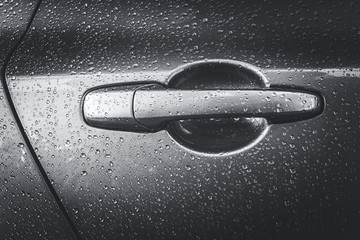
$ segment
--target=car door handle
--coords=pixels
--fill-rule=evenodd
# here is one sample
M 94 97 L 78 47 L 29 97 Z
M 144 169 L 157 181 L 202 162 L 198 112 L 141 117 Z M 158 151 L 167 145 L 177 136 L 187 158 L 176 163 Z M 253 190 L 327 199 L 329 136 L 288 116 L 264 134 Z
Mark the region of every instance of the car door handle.
M 191 119 L 214 118 L 259 117 L 267 118 L 269 121 L 277 123 L 282 122 L 292 122 L 307 119 L 315 116 L 321 113 L 323 106 L 323 100 L 321 96 L 317 94 L 302 91 L 298 91 L 274 89 L 252 89 L 230 90 L 187 90 L 166 88 L 159 84 L 134 84 L 136 85 L 111 86 L 103 87 L 91 90 L 86 93 L 83 99 L 83 114 L 85 122 L 91 126 L 108 129 L 128 131 L 145 132 L 151 132 L 158 131 L 164 128 L 169 121 Z

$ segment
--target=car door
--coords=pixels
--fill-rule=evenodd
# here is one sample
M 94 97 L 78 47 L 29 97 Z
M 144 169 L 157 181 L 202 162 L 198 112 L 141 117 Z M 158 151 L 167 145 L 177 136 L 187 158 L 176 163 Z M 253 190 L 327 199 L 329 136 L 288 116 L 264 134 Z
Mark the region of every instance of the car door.
M 359 50 L 358 2 L 302 1 L 290 3 L 279 1 L 108 1 L 51 1 L 43 0 L 28 33 L 11 59 L 6 74 L 7 82 L 14 105 L 34 151 L 48 178 L 70 217 L 68 221 L 76 227 L 79 238 L 88 239 L 333 239 L 355 238 L 360 236 L 359 153 Z
M 28 146 L 28 142 L 21 126 L 18 125 L 19 122 L 12 105 L 5 79 L 5 70 L 11 55 L 25 34 L 38 6 L 38 1 L 1 1 L 0 4 L 0 73 L 0 162 L 0 239 L 74 239 L 73 233 L 70 226 L 66 220 L 67 214 L 59 198 L 54 197 L 50 182 L 44 180 L 42 175 L 44 171 L 38 161 L 34 158 Z

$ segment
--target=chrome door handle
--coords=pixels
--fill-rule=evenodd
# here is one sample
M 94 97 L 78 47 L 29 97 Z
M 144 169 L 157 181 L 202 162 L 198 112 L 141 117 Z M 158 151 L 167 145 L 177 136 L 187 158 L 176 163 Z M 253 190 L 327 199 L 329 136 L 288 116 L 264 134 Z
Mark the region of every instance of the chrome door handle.
M 252 89 L 230 90 L 196 90 L 168 89 L 161 85 L 157 84 L 137 84 L 135 85 L 113 86 L 95 89 L 88 91 L 83 98 L 83 112 L 84 120 L 91 126 L 108 129 L 143 132 L 151 132 L 158 131 L 164 128 L 169 121 L 190 119 L 213 118 L 256 117 L 263 117 L 273 122 L 285 122 L 303 120 L 319 115 L 322 111 L 323 107 L 323 100 L 321 96 L 316 94 L 300 91 L 295 91 L 275 89 Z

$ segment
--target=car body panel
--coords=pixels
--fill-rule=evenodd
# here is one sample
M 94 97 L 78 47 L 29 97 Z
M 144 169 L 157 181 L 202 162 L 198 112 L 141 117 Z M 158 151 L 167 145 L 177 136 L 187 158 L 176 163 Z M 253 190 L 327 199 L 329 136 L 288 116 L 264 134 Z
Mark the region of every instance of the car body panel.
M 7 61 L 14 48 L 25 32 L 28 24 L 36 8 L 38 1 L 5 1 L 0 4 L 0 19 L 1 23 L 0 28 L 0 50 L 1 54 L 0 59 L 1 78 L 0 93 L 0 217 L 0 239 L 73 239 L 73 234 L 68 224 L 48 187 L 44 181 L 43 177 L 36 164 L 29 149 L 13 114 L 13 110 L 7 98 L 6 88 L 2 86 L 5 83 L 4 74 Z
M 84 239 L 115 238 L 138 239 L 150 238 L 195 239 L 236 239 L 243 238 L 275 239 L 304 239 L 338 238 L 359 236 L 360 209 L 359 180 L 359 91 L 360 85 L 358 65 L 360 58 L 356 53 L 360 48 L 355 3 L 323 3 L 311 1 L 293 4 L 274 1 L 258 3 L 231 1 L 189 2 L 185 1 L 163 2 L 138 1 L 124 2 L 67 1 L 61 2 L 44 1 L 27 36 L 11 60 L 7 73 L 7 81 L 17 112 L 42 165 L 53 181 L 53 186 Z M 190 150 L 173 139 L 166 130 L 153 133 L 135 133 L 100 129 L 89 126 L 84 122 L 81 112 L 81 100 L 87 90 L 101 85 L 136 82 L 157 82 L 167 85 L 174 70 L 190 62 L 209 59 L 234 59 L 247 62 L 259 68 L 272 86 L 304 89 L 320 93 L 326 101 L 323 114 L 313 119 L 297 122 L 271 125 L 264 137 L 250 148 L 239 151 L 214 154 Z

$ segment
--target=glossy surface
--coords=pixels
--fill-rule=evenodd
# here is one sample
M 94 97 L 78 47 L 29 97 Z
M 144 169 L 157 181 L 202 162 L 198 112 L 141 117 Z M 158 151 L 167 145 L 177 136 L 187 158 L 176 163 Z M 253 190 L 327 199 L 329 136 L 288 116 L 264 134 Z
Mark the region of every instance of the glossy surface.
M 109 238 L 142 239 L 146 238 L 163 239 L 304 239 L 359 238 L 360 206 L 359 181 L 358 174 L 360 170 L 359 125 L 359 70 L 355 68 L 337 69 L 341 67 L 356 67 L 359 62 L 358 3 L 304 1 L 300 3 L 268 2 L 209 1 L 203 2 L 180 1 L 160 2 L 132 1 L 121 5 L 117 2 L 67 1 L 59 3 L 44 1 L 29 33 L 10 63 L 7 80 L 18 113 L 41 162 L 53 181 L 53 184 L 84 239 Z M 216 58 L 241 60 L 262 68 L 270 87 L 286 87 L 317 91 L 324 96 L 326 104 L 323 114 L 311 120 L 270 126 L 266 135 L 249 147 L 240 151 L 227 151 L 205 154 L 186 148 L 165 131 L 147 134 L 105 130 L 87 126 L 81 117 L 81 98 L 88 89 L 106 84 L 133 82 L 157 82 L 168 85 L 173 70 L 188 62 Z M 235 72 L 225 67 L 224 82 L 236 84 Z M 194 80 L 182 87 L 204 89 L 202 83 Z M 214 135 L 224 136 L 228 128 L 219 126 Z M 209 85 L 222 85 L 209 77 Z M 247 135 L 235 132 L 239 139 L 246 139 Z M 212 147 L 219 145 L 217 139 L 211 139 Z M 204 137 L 215 128 L 209 128 L 207 133 L 198 133 Z
M 112 86 L 104 86 L 86 93 L 82 101 L 84 120 L 91 126 L 108 129 L 141 132 L 154 132 L 164 129 L 167 123 L 171 121 L 191 119 L 220 118 L 249 117 L 264 117 L 279 122 L 302 120 L 313 117 L 320 114 L 323 108 L 323 103 L 321 97 L 309 93 L 279 90 L 261 89 L 256 90 L 252 89 L 242 90 L 186 90 L 166 88 L 158 84 L 134 84 L 136 85 Z
M 133 106 L 135 119 L 145 126 L 149 128 L 157 129 L 170 121 L 192 119 L 242 117 L 263 117 L 280 121 L 284 119 L 291 121 L 304 119 L 304 115 L 309 118 L 320 114 L 322 110 L 322 102 L 321 97 L 312 94 L 292 91 L 263 89 L 253 90 L 190 90 L 168 89 L 156 86 L 150 86 L 137 89 L 134 95 L 134 101 Z
M 73 239 L 73 235 L 67 223 L 47 186 L 44 181 L 42 176 L 34 161 L 27 145 L 21 134 L 20 129 L 17 124 L 7 98 L 5 90 L 2 84 L 5 82 L 4 76 L 6 60 L 10 55 L 12 50 L 23 34 L 36 6 L 37 1 L 4 1 L 0 3 L 0 65 L 1 77 L 0 94 L 0 239 L 12 240 L 29 239 Z
M 89 125 L 95 127 L 113 130 L 118 130 L 140 132 L 152 132 L 152 129 L 146 127 L 139 123 L 134 116 L 133 104 L 134 94 L 137 89 L 143 86 L 142 84 L 124 84 L 126 85 L 114 86 L 102 86 L 90 90 L 84 94 L 81 104 L 82 105 L 81 112 L 85 122 Z
M 170 136 L 175 140 L 193 151 L 212 154 L 213 153 L 227 154 L 236 151 L 242 151 L 258 143 L 264 136 L 269 128 L 268 121 L 264 118 L 251 118 L 241 117 L 239 118 L 222 118 L 194 119 L 168 122 L 167 130 Z M 247 89 L 260 89 L 269 88 L 269 83 L 267 79 L 258 68 L 246 63 L 232 60 L 216 59 L 206 60 L 202 61 L 198 61 L 182 65 L 172 71 L 167 81 L 170 88 L 186 90 L 203 90 L 224 89 L 228 90 Z

